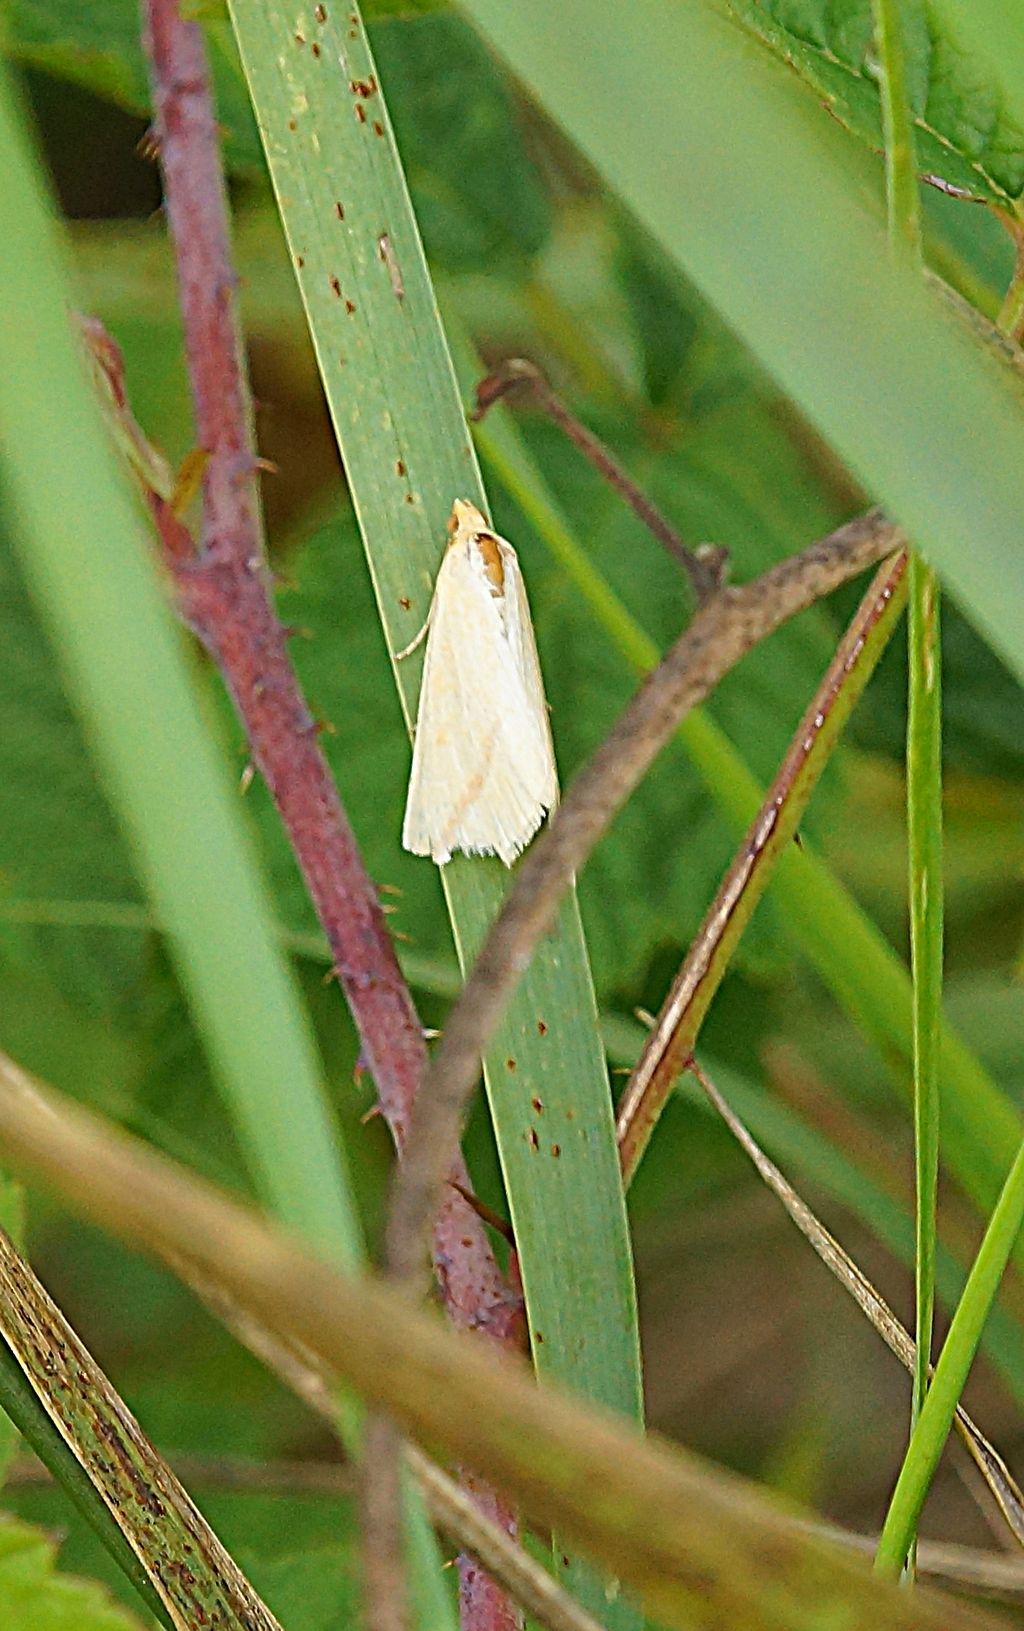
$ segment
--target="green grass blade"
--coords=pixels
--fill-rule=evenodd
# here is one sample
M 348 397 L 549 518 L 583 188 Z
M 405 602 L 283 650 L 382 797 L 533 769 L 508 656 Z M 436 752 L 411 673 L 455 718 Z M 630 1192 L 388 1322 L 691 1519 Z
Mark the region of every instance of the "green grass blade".
M 943 973 L 943 927 L 941 709 L 938 580 L 916 553 L 911 559 L 908 622 L 908 708 L 907 751 L 908 857 L 913 997 L 913 1088 L 915 1152 L 915 1361 L 912 1381 L 911 1434 L 920 1415 L 929 1383 L 934 1315 L 940 1116 L 938 1075 Z M 884 131 L 890 251 L 919 271 L 922 260 L 915 135 L 909 100 L 904 31 L 910 20 L 901 16 L 897 0 L 874 0 Z M 916 1567 L 916 1529 L 909 1538 L 908 1569 Z
M 791 845 L 778 865 L 771 887 L 784 932 L 880 1053 L 901 1085 L 912 1081 L 913 1039 L 912 985 L 905 966 L 857 902 L 806 841 L 799 849 Z M 535 527 L 620 655 L 637 671 L 646 671 L 658 661 L 659 651 L 594 566 L 549 491 L 507 411 L 499 408 L 489 414 L 477 430 L 483 456 Z M 940 1040 L 940 1083 L 950 1168 L 980 1208 L 989 1210 L 1021 1137 L 1021 1122 L 1014 1107 L 949 1024 L 943 1023 Z M 741 836 L 760 807 L 764 790 L 723 732 L 706 713 L 695 712 L 682 725 L 678 739 L 728 822 Z M 459 364 L 470 380 L 478 368 L 470 353 L 459 350 Z
M 938 584 L 934 574 L 917 554 L 912 558 L 909 609 L 909 692 L 907 752 L 908 832 L 913 990 L 915 1146 L 917 1197 L 916 1315 L 917 1361 L 914 1382 L 912 1425 L 920 1413 L 927 1387 L 932 1341 L 940 1119 L 939 1074 L 943 976 L 943 928 L 941 702 Z
M 979 1249 L 945 1341 L 892 1496 L 876 1554 L 876 1569 L 882 1574 L 897 1575 L 903 1566 L 927 1492 L 952 1424 L 953 1415 L 967 1380 L 986 1320 L 998 1292 L 999 1284 L 1024 1222 L 1024 1144 L 1015 1159 Z
M 5 182 L 0 194 L 0 231 L 5 245 L 3 287 L 9 332 L 0 384 L 0 432 L 4 502 L 26 574 L 57 646 L 73 700 L 87 724 L 112 800 L 132 840 L 139 870 L 168 933 L 178 969 L 265 1203 L 323 1251 L 352 1261 L 358 1237 L 311 1034 L 279 945 L 273 915 L 223 761 L 209 731 L 139 518 L 116 471 L 66 319 L 70 298 L 54 227 L 44 204 L 39 176 L 5 87 L 0 87 L 0 146 L 5 156 Z
M 627 30 L 614 0 L 572 0 L 553 8 L 543 0 L 465 0 L 465 7 L 551 114 L 811 418 L 866 486 L 916 538 L 928 540 L 929 558 L 1016 673 L 1024 676 L 1024 583 L 1019 572 L 1019 451 L 1024 433 L 1024 403 L 982 348 L 949 320 L 938 297 L 905 267 L 889 264 L 883 234 L 848 160 L 847 140 L 782 66 L 770 60 L 709 7 L 636 0 Z
M 890 243 L 895 253 L 906 253 L 912 266 L 919 267 L 921 260 L 920 211 L 914 126 L 909 101 L 907 60 L 904 37 L 905 20 L 901 15 L 900 0 L 873 0 L 880 71 L 879 80 L 885 143 L 886 182 Z
M 329 403 L 359 518 L 390 651 L 403 650 L 424 622 L 453 498 L 483 503 L 482 489 L 375 68 L 355 10 L 232 0 L 232 14 Z M 522 1269 L 537 1369 L 589 1398 L 639 1418 L 640 1383 L 632 1268 L 605 1066 L 585 949 L 574 899 L 568 901 L 527 974 L 486 1059 L 486 1081 Z M 507 876 L 497 861 L 457 858 L 444 868 L 443 879 L 461 963 L 471 962 L 502 897 Z M 601 1618 L 629 1618 L 625 1605 L 609 1606 L 602 1585 L 581 1573 L 572 1583 Z M 421 656 L 396 664 L 397 683 L 408 720 L 415 712 Z

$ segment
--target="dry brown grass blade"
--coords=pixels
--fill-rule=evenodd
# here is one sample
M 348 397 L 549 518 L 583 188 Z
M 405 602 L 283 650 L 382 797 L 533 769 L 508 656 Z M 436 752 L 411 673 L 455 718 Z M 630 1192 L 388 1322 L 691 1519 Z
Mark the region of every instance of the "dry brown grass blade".
M 739 941 L 783 854 L 799 831 L 799 823 L 842 730 L 870 678 L 906 600 L 907 554 L 900 549 L 874 576 L 799 723 L 753 822 L 748 828 L 675 977 L 617 1107 L 617 1134 L 624 1181 L 630 1183 L 665 1105 L 696 1044 L 702 1024 Z M 900 535 L 892 528 L 894 544 Z
M 887 1346 L 912 1376 L 915 1358 L 915 1342 L 885 1300 L 802 1199 L 762 1149 L 698 1063 L 691 1060 L 689 1067 L 710 1101 L 755 1166 L 758 1173 L 823 1262 L 853 1298 Z M 1024 1496 L 1002 1457 L 961 1406 L 956 1407 L 955 1428 L 1017 1543 L 1024 1547 Z
M 730 1623 L 755 1631 L 818 1631 L 826 1623 L 854 1631 L 974 1631 L 994 1626 L 989 1616 L 926 1591 L 905 1592 L 868 1574 L 860 1563 L 796 1525 L 790 1514 L 744 1480 L 627 1426 L 615 1414 L 582 1405 L 554 1385 L 537 1386 L 521 1362 L 497 1358 L 373 1276 L 344 1274 L 325 1265 L 244 1207 L 128 1136 L 46 1090 L 0 1055 L 0 1146 L 10 1167 L 53 1183 L 75 1208 L 107 1228 L 230 1285 L 233 1296 L 261 1323 L 315 1353 L 369 1402 L 391 1412 L 412 1437 L 494 1477 L 539 1525 L 549 1525 L 605 1565 L 663 1626 L 705 1631 Z

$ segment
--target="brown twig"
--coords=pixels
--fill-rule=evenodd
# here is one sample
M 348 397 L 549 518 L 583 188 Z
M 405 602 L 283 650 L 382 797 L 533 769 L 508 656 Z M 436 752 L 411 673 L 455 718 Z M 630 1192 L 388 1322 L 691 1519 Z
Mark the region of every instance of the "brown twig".
M 413 1438 L 490 1471 L 538 1524 L 549 1525 L 609 1568 L 662 1625 L 750 1625 L 769 1631 L 841 1623 L 850 1631 L 993 1631 L 992 1619 L 921 1588 L 910 1593 L 871 1576 L 836 1548 L 806 1533 L 753 1486 L 652 1435 L 646 1439 L 615 1414 L 582 1404 L 555 1386 L 538 1387 L 524 1364 L 465 1339 L 376 1277 L 347 1275 L 329 1267 L 258 1216 L 140 1143 L 36 1083 L 0 1056 L 0 1148 L 13 1171 L 51 1182 L 79 1213 L 227 1287 L 243 1307 L 286 1341 L 308 1349 L 366 1399 L 396 1415 Z
M 420 1279 L 424 1238 L 459 1137 L 464 1110 L 475 1085 L 483 1051 L 562 894 L 608 824 L 687 712 L 703 700 L 743 655 L 778 626 L 899 545 L 890 521 L 874 510 L 741 587 L 727 587 L 703 607 L 660 665 L 648 676 L 601 747 L 575 779 L 547 829 L 526 854 L 502 910 L 491 929 L 461 995 L 450 1014 L 412 1117 L 407 1158 L 396 1174 L 388 1232 L 390 1261 L 412 1282 Z
M 424 1037 L 379 904 L 318 741 L 316 724 L 305 702 L 288 656 L 286 635 L 273 609 L 256 481 L 257 467 L 231 256 L 227 204 L 208 67 L 200 27 L 181 18 L 176 0 L 146 0 L 144 12 L 167 215 L 175 250 L 197 431 L 204 454 L 202 544 L 198 552 L 182 548 L 182 527 L 166 503 L 154 504 L 181 613 L 217 662 L 247 731 L 253 757 L 275 800 L 324 931 L 387 1120 L 400 1152 L 426 1060 Z M 522 1343 L 522 1302 L 505 1284 L 480 1221 L 458 1193 L 449 1187 L 435 1214 L 435 1263 L 451 1318 L 503 1345 Z M 517 1621 L 474 1571 L 462 1598 L 468 1622 L 483 1631 L 510 1631 Z M 468 1174 L 454 1150 L 451 1176 L 468 1188 Z
M 693 1052 L 700 1027 L 724 973 L 733 942 L 761 899 L 787 838 L 795 828 L 827 760 L 827 753 L 817 751 L 836 732 L 835 717 L 841 703 L 844 715 L 867 682 L 880 651 L 866 644 L 869 634 L 904 595 L 908 557 L 903 551 L 880 568 L 859 606 L 793 736 L 790 745 L 674 979 L 639 1060 L 621 1096 L 617 1112 L 617 1137 L 625 1184 L 630 1183 L 676 1080 Z M 891 528 L 892 547 L 899 543 L 899 533 Z
M 476 409 L 470 417 L 477 422 L 505 395 L 522 388 L 529 389 L 536 402 L 561 429 L 683 569 L 689 579 L 698 604 L 707 601 L 722 588 L 728 557 L 724 548 L 707 545 L 693 551 L 659 509 L 630 476 L 603 442 L 570 411 L 536 366 L 523 358 L 508 359 L 476 387 Z

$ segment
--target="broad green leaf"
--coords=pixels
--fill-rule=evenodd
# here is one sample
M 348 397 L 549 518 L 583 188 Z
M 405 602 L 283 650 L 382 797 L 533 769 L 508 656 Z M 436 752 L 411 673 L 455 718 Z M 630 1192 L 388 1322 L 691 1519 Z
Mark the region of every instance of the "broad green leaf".
M 0 1622 L 13 1631 L 141 1631 L 142 1621 L 112 1601 L 105 1588 L 86 1580 L 62 1574 L 56 1569 L 56 1547 L 47 1535 L 0 1513 Z
M 934 0 L 936 10 L 974 52 L 982 65 L 993 96 L 1005 96 L 1007 104 L 1018 124 L 1024 124 L 1024 44 L 1018 8 L 1001 0 Z
M 1024 188 L 1024 130 L 1007 108 L 984 63 L 970 56 L 945 15 L 935 6 L 922 7 L 916 0 L 907 9 L 908 75 L 916 134 L 919 171 L 979 199 L 1003 203 L 1017 199 Z M 725 8 L 803 78 L 839 121 L 877 151 L 883 144 L 871 0 L 721 0 Z

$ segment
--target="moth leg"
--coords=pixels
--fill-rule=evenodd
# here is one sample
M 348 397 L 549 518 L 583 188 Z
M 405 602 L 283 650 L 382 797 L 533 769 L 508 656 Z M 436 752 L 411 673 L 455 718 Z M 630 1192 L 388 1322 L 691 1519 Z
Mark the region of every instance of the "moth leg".
M 410 644 L 398 652 L 393 654 L 395 662 L 400 662 L 412 654 L 421 645 L 427 634 L 431 623 L 431 613 L 429 613 L 421 628 Z

